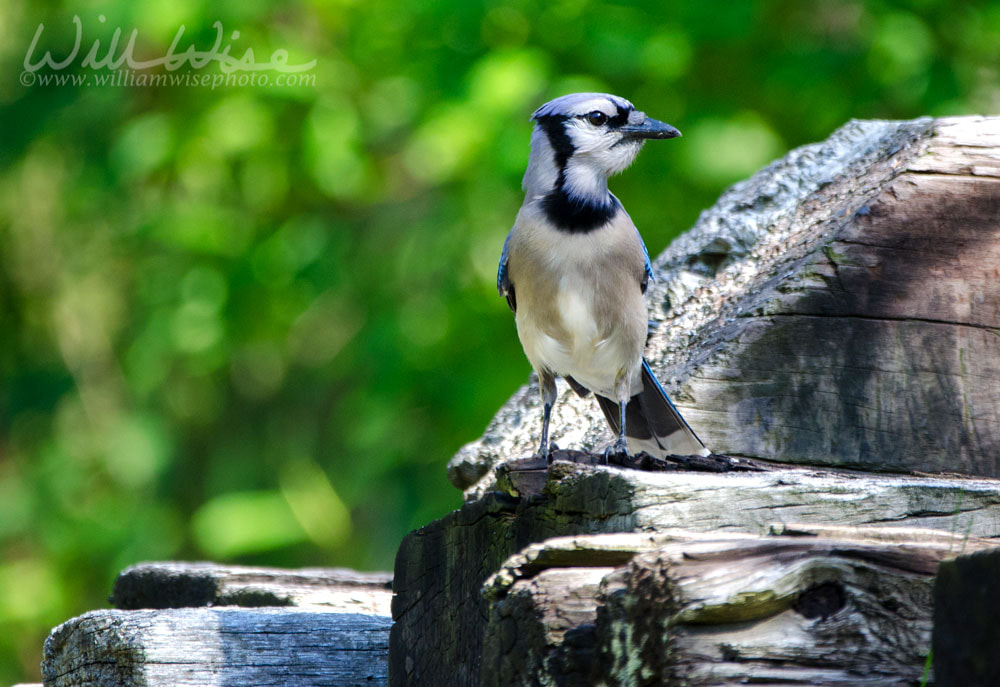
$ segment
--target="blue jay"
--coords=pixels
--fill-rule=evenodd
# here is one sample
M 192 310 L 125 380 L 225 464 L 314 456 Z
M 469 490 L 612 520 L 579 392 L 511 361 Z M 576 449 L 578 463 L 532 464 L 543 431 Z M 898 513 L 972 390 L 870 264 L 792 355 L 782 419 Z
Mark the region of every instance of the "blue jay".
M 498 273 L 498 289 L 514 313 L 518 334 L 526 355 L 537 374 L 543 405 L 543 423 L 539 454 L 550 461 L 549 421 L 556 394 L 555 377 L 562 376 L 579 396 L 593 392 L 618 440 L 604 452 L 606 456 L 644 450 L 659 457 L 671 454 L 709 454 L 706 448 L 674 407 L 643 356 L 648 323 L 645 294 L 653 273 L 646 247 L 633 222 L 617 198 L 608 189 L 607 178 L 628 168 L 648 139 L 670 139 L 681 135 L 677 128 L 648 117 L 623 98 L 609 94 L 576 93 L 553 100 L 534 111 L 530 158 L 522 185 L 526 197 L 503 247 Z

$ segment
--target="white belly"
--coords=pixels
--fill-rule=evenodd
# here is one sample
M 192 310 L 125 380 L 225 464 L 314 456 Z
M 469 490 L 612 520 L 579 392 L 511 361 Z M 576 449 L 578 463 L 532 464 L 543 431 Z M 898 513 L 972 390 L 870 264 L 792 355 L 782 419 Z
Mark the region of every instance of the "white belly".
M 632 372 L 628 368 L 637 368 L 639 362 L 634 351 L 628 350 L 625 333 L 620 323 L 610 327 L 605 323 L 603 334 L 598 326 L 593 300 L 593 282 L 585 283 L 583 279 L 566 277 L 561 280 L 554 295 L 559 323 L 536 322 L 530 313 L 518 312 L 517 321 L 518 331 L 527 356 L 536 369 L 547 369 L 562 377 L 571 376 L 589 389 L 606 397 L 615 398 L 615 384 L 620 375 Z

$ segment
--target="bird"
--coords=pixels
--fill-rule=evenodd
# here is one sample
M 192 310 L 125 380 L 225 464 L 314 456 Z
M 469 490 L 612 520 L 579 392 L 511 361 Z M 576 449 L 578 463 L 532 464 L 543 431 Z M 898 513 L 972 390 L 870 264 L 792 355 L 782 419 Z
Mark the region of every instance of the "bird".
M 608 178 L 630 167 L 647 140 L 664 140 L 682 136 L 675 127 L 647 116 L 622 97 L 603 93 L 574 93 L 551 100 L 534 111 L 529 160 L 523 179 L 524 201 L 504 242 L 498 269 L 497 288 L 513 312 L 520 343 L 538 379 L 543 411 L 541 438 L 538 454 L 551 463 L 554 444 L 549 442 L 549 423 L 557 395 L 556 378 L 561 376 L 580 397 L 593 393 L 616 439 L 604 452 L 604 459 L 645 451 L 657 457 L 675 454 L 707 456 L 711 454 L 674 406 L 643 355 L 648 327 L 646 292 L 654 274 L 644 240 L 620 201 L 608 189 Z

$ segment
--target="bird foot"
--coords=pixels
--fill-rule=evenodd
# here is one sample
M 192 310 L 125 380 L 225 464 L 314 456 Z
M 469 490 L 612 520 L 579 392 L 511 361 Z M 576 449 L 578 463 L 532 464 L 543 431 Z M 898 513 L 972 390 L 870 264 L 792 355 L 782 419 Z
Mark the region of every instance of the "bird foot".
M 620 464 L 626 459 L 631 456 L 626 439 L 618 439 L 615 443 L 605 449 L 604 454 L 604 462 L 606 466 L 611 463 L 613 458 L 615 463 Z
M 557 444 L 551 441 L 546 449 L 540 448 L 535 457 L 545 460 L 547 465 L 551 465 L 553 461 L 555 452 L 560 450 Z

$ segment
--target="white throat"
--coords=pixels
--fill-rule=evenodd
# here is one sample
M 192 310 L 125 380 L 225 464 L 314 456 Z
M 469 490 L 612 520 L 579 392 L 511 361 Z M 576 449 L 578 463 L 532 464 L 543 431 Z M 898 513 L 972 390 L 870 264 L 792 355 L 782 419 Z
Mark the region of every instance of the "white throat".
M 576 154 L 568 160 L 564 173 L 563 187 L 569 197 L 574 200 L 583 203 L 593 203 L 600 204 L 609 201 L 608 176 L 604 171 L 598 168 L 589 160 Z

